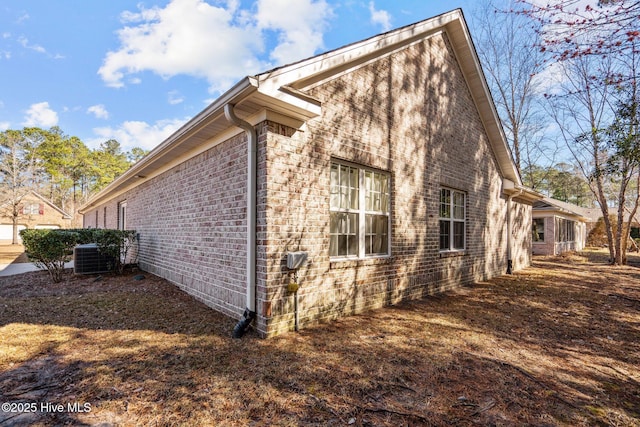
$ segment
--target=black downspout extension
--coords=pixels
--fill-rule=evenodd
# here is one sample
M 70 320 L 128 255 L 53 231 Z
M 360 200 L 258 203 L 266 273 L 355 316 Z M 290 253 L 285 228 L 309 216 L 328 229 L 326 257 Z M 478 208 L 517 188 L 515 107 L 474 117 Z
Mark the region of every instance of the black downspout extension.
M 507 272 L 507 274 L 512 274 L 513 264 L 513 262 L 510 258 L 508 261 Z
M 247 308 L 244 312 L 242 318 L 236 325 L 233 330 L 233 335 L 232 333 L 233 338 L 241 338 L 246 333 L 256 316 L 256 312 L 251 311 Z

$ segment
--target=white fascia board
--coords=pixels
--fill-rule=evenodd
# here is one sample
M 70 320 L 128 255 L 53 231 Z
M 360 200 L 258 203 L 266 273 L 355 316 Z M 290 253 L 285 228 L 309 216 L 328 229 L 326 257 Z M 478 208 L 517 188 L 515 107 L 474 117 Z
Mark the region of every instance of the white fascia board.
M 136 186 L 135 181 L 141 181 L 136 178 L 142 170 L 149 165 L 165 156 L 171 156 L 171 151 L 195 132 L 203 127 L 210 120 L 222 114 L 222 110 L 227 103 L 234 102 L 245 98 L 257 89 L 257 80 L 252 77 L 245 77 L 211 104 L 176 131 L 152 150 L 144 157 L 103 189 L 93 196 L 84 204 L 77 211 L 82 214 L 88 209 L 96 205 L 101 199 L 106 198 L 113 192 L 117 192 L 119 188 L 125 186 L 129 188 Z
M 279 98 L 276 94 L 284 87 L 291 86 L 297 88 L 304 85 L 297 82 L 305 82 L 315 77 L 334 70 L 339 70 L 347 65 L 360 62 L 364 59 L 368 60 L 372 55 L 376 56 L 398 47 L 426 37 L 435 31 L 439 31 L 443 27 L 449 23 L 462 18 L 461 10 L 455 10 L 430 19 L 376 36 L 290 65 L 281 67 L 257 76 L 260 92 Z

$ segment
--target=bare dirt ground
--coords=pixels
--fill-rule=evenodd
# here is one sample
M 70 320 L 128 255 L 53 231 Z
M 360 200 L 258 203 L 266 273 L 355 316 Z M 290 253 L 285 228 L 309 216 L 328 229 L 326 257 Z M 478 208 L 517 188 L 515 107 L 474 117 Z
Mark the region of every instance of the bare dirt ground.
M 137 271 L 124 276 L 69 276 L 62 284 L 51 284 L 45 271 L 0 278 L 0 404 L 0 425 L 147 426 L 273 425 L 436 426 L 640 426 L 640 258 L 631 256 L 632 267 L 606 266 L 604 252 L 587 252 L 560 258 L 537 258 L 530 269 L 424 300 L 378 310 L 262 341 L 252 333 L 238 341 L 229 337 L 236 320 L 225 317 L 190 298 L 165 281 L 148 274 L 141 281 Z

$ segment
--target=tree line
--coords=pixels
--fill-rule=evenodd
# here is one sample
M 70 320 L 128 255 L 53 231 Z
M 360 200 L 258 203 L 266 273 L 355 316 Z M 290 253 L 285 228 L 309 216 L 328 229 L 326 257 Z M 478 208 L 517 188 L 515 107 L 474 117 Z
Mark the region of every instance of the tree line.
M 76 209 L 144 156 L 148 152 L 136 147 L 125 153 L 118 141 L 112 139 L 105 141 L 96 149 L 90 149 L 78 137 L 65 134 L 59 127 L 53 127 L 47 130 L 35 127 L 30 127 L 19 130 L 7 130 L 0 133 L 0 214 L 11 219 L 14 225 L 14 243 L 17 243 L 17 226 L 22 214 L 20 209 L 23 198 L 34 190 L 69 214 L 75 215 Z
M 599 207 L 604 221 L 611 263 L 626 264 L 626 251 L 632 220 L 637 215 L 640 196 L 640 93 L 638 86 L 640 63 L 640 2 L 633 0 L 602 0 L 598 1 L 560 0 L 552 2 L 542 2 L 531 0 L 485 0 L 472 17 L 476 47 L 518 169 L 525 185 L 556 198 L 589 207 Z

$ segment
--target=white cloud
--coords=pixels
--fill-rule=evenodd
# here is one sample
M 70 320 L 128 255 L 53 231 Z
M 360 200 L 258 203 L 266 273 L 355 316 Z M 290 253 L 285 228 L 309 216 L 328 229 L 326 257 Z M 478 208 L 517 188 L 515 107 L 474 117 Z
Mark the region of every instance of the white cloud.
M 48 102 L 39 102 L 41 103 L 32 104 L 26 112 L 25 120 L 22 124 L 27 127 L 34 127 L 49 128 L 58 124 L 58 116 L 56 112 L 50 108 Z
M 181 95 L 179 91 L 175 90 L 168 92 L 168 103 L 171 105 L 176 105 L 181 103 L 184 101 L 184 97 Z
M 10 127 L 10 122 L 6 122 L 0 122 L 0 131 L 4 131 L 9 129 Z
M 259 35 L 251 25 L 241 26 L 234 24 L 234 10 L 210 5 L 202 0 L 173 0 L 164 8 L 140 9 L 140 13 L 126 12 L 121 16 L 125 23 L 135 23 L 135 26 L 126 26 L 118 31 L 121 46 L 119 50 L 108 52 L 98 73 L 109 87 L 122 87 L 125 75 L 138 73 L 149 70 L 165 78 L 183 74 L 206 78 L 214 90 L 224 89 L 239 76 L 259 70 L 262 64 L 255 58 L 254 52 L 262 47 Z
M 547 64 L 545 68 L 539 73 L 534 76 L 532 86 L 537 94 L 540 95 L 549 94 L 549 95 L 562 93 L 562 84 L 567 79 L 561 63 L 556 62 Z
M 28 39 L 26 37 L 22 36 L 17 39 L 18 43 L 24 47 L 24 48 L 33 50 L 40 53 L 46 53 L 46 49 L 43 47 L 39 45 L 35 44 L 30 44 Z
M 388 31 L 392 28 L 391 21 L 391 16 L 387 11 L 383 10 L 376 10 L 375 5 L 372 0 L 369 4 L 369 11 L 371 15 L 371 23 L 375 25 L 379 25 L 384 32 Z
M 323 35 L 328 23 L 328 19 L 333 15 L 332 10 L 325 0 L 298 0 L 294 2 L 287 0 L 258 0 L 258 11 L 256 17 L 259 29 L 279 31 L 278 44 L 271 52 L 269 57 L 279 64 L 285 64 L 311 56 L 319 49 L 323 47 Z
M 181 74 L 204 78 L 209 82 L 211 92 L 226 90 L 239 78 L 274 66 L 313 55 L 323 44 L 322 36 L 332 11 L 325 0 L 258 0 L 256 15 L 251 15 L 249 11 L 239 9 L 239 2 L 231 0 L 222 5 L 218 1 L 215 6 L 203 0 L 172 0 L 165 8 L 155 7 L 149 9 L 139 6 L 139 12 L 124 12 L 121 16 L 124 27 L 117 31 L 120 44 L 118 49 L 107 53 L 98 72 L 104 82 L 110 87 L 123 87 L 132 75 L 150 71 L 165 78 Z M 269 30 L 276 33 L 278 41 L 270 56 L 274 64 L 261 58 L 264 48 L 264 40 Z
M 149 150 L 157 146 L 178 129 L 188 120 L 187 119 L 176 119 L 162 120 L 150 125 L 142 121 L 127 121 L 116 127 L 106 127 L 94 128 L 93 131 L 98 137 L 86 140 L 88 147 L 97 148 L 103 142 L 110 139 L 115 139 L 120 143 L 124 151 L 127 151 L 134 147 L 138 147 Z
M 19 24 L 22 23 L 30 18 L 30 17 L 28 13 L 24 12 L 15 22 Z
M 96 118 L 103 119 L 108 119 L 109 115 L 109 113 L 106 109 L 104 105 L 100 104 L 96 105 L 90 106 L 87 110 L 88 115 L 89 114 L 93 114 Z

